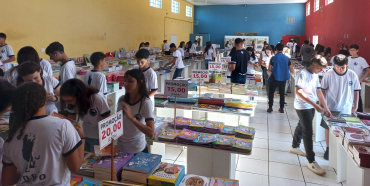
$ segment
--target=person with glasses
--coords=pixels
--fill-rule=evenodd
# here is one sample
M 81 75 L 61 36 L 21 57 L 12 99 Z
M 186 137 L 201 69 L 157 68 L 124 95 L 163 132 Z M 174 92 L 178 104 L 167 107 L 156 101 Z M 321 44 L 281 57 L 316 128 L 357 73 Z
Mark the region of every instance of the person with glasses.
M 321 83 L 321 87 L 327 103 L 328 109 L 333 113 L 334 111 L 339 114 L 351 114 L 357 111 L 358 106 L 359 94 L 361 90 L 360 82 L 356 73 L 348 68 L 348 59 L 345 55 L 339 54 L 334 57 L 334 68 L 326 72 L 323 77 Z M 324 155 L 324 159 L 329 160 L 329 128 L 326 123 L 322 119 L 321 126 L 326 129 L 325 132 L 326 143 L 327 147 Z

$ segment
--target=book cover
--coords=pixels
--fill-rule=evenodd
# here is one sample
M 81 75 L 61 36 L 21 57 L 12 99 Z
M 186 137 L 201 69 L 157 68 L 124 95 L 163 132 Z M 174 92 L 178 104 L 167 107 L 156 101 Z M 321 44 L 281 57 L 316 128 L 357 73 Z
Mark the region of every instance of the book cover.
M 193 140 L 199 136 L 200 132 L 196 132 L 191 130 L 185 129 L 184 129 L 176 136 L 179 138 L 181 138 L 187 140 Z
M 114 165 L 114 169 L 118 170 L 122 168 L 126 163 L 134 157 L 134 155 L 133 153 L 121 152 L 116 156 L 115 156 L 113 161 Z M 98 160 L 93 164 L 94 168 L 97 167 L 110 168 L 111 166 L 111 157 L 104 157 L 99 160 Z
M 360 154 L 366 155 L 370 156 L 370 147 L 368 146 L 358 145 L 354 145 L 354 147 L 358 152 Z
M 217 140 L 219 134 L 214 134 L 200 133 L 198 137 L 193 141 L 196 143 L 204 144 L 211 143 L 212 143 Z
M 230 136 L 223 135 L 219 135 L 217 139 L 214 143 L 214 144 L 223 145 L 232 145 L 232 143 L 234 139 L 234 137 Z
M 137 154 L 124 166 L 125 171 L 126 170 L 130 170 L 138 172 L 147 173 L 147 174 L 151 172 L 154 167 L 158 165 L 161 161 L 162 156 L 160 155 L 154 154 L 150 154 L 141 152 Z
M 111 147 L 110 145 L 106 147 L 101 150 L 100 151 L 100 146 L 98 145 L 94 145 L 95 156 L 96 155 L 98 157 L 111 156 Z M 114 151 L 114 156 L 117 156 L 118 154 L 117 148 L 114 145 L 113 153 Z
M 239 186 L 239 182 L 238 180 L 226 179 L 222 178 L 212 177 L 210 181 L 210 186 Z
M 180 131 L 180 130 L 167 129 L 161 133 L 158 137 L 159 139 L 174 140 L 177 136 Z
M 74 175 L 71 175 L 70 181 L 70 185 L 72 186 L 76 186 L 77 185 L 83 181 L 83 177 Z
M 220 110 L 221 108 L 222 107 L 217 105 L 203 104 L 198 104 L 198 108 L 205 109 Z
M 82 164 L 80 169 L 93 169 L 93 164 L 99 159 L 95 154 L 91 153 L 87 153 L 84 158 L 84 160 Z
M 244 134 L 247 135 L 254 136 L 255 132 L 255 128 L 251 127 L 244 126 L 242 125 L 238 125 L 240 126 L 236 127 L 235 132 L 238 133 Z
M 204 126 L 205 128 L 216 129 L 221 129 L 224 125 L 224 123 L 220 122 L 206 121 Z
M 240 149 L 251 150 L 252 150 L 252 145 L 253 141 L 251 140 L 244 139 L 238 138 L 234 138 L 233 143 L 233 147 Z
M 237 127 L 231 126 L 224 126 L 221 131 L 221 133 L 225 134 L 234 135 L 235 135 L 235 128 Z
M 177 180 L 182 179 L 181 175 L 183 175 L 185 171 L 185 167 L 181 165 L 173 164 L 162 162 L 153 170 L 153 171 L 148 178 L 149 183 L 150 185 L 151 180 L 154 180 L 167 183 L 171 183 L 175 185 L 177 185 L 176 182 L 180 182 Z
M 198 127 L 203 128 L 205 123 L 205 122 L 206 121 L 202 120 L 195 119 L 191 121 L 190 124 L 191 127 Z
M 179 186 L 209 186 L 210 180 L 209 178 L 202 176 L 195 175 L 191 174 L 187 175 L 185 175 L 181 182 Z
M 341 117 L 346 120 L 347 124 L 348 122 L 353 123 L 362 123 L 360 119 L 355 117 Z
M 76 121 L 71 119 L 67 117 L 62 115 L 55 112 L 54 112 L 50 115 L 56 117 L 63 119 L 65 119 L 71 122 L 74 126 L 78 126 L 81 127 L 81 124 Z
M 100 184 L 99 183 L 93 182 L 89 180 L 85 179 L 85 180 L 78 184 L 78 186 L 100 186 Z
M 366 126 L 370 126 L 370 120 L 361 120 Z

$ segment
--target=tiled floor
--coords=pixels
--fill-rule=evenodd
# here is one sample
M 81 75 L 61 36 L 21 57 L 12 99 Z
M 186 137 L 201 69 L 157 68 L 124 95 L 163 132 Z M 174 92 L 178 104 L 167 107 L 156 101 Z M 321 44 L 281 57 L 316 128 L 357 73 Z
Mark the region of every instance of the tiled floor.
M 271 115 L 266 113 L 267 105 L 267 100 L 265 95 L 261 95 L 257 97 L 258 103 L 255 116 L 251 118 L 249 125 L 256 128 L 256 135 L 253 144 L 252 156 L 238 156 L 236 168 L 236 179 L 240 180 L 240 186 L 321 186 L 325 185 L 330 186 L 337 186 L 345 185 L 345 183 L 336 183 L 336 173 L 334 169 L 328 166 L 330 163 L 322 158 L 326 146 L 325 141 L 314 143 L 314 151 L 316 155 L 315 159 L 327 173 L 325 176 L 318 176 L 311 172 L 307 167 L 307 159 L 290 153 L 289 152 L 295 128 L 299 119 L 294 109 L 293 104 L 294 99 L 289 93 L 286 99 L 287 105 L 284 114 L 278 112 L 278 99 L 274 99 L 274 111 Z M 166 162 L 173 162 L 186 166 L 186 148 L 182 148 L 178 146 L 166 146 Z M 259 92 L 263 94 L 265 90 Z M 304 148 L 302 143 L 301 148 Z

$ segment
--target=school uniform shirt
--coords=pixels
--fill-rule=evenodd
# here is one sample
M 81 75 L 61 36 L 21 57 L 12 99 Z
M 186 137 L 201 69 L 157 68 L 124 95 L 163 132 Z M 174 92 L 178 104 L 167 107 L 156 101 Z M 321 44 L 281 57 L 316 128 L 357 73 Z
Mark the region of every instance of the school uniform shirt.
M 238 50 L 232 55 L 231 62 L 232 63 L 236 64 L 235 69 L 236 70 L 233 70 L 231 74 L 238 75 L 246 75 L 247 73 L 247 64 L 250 59 L 250 56 L 248 51 L 244 50 Z
M 128 119 L 126 114 L 124 112 L 123 119 L 123 127 L 122 127 L 124 132 L 122 136 L 118 139 L 117 146 L 118 150 L 121 151 L 133 153 L 138 153 L 145 149 L 146 145 L 146 141 L 145 134 L 142 132 Z M 135 118 L 135 115 L 139 115 L 142 117 L 138 121 L 144 125 L 146 125 L 146 121 L 153 120 L 154 117 L 153 112 L 152 104 L 149 98 L 142 98 L 137 102 L 133 104 L 126 103 L 130 106 L 131 113 Z M 117 110 L 117 112 L 122 110 L 123 105 L 123 101 L 124 95 L 119 100 Z
M 107 97 L 108 92 L 107 87 L 107 82 L 106 77 L 102 72 L 95 70 L 91 70 L 87 72 L 84 77 L 84 83 L 88 85 L 92 86 L 98 89 L 100 93 L 102 93 L 106 99 Z
M 61 66 L 61 68 L 59 76 L 59 80 L 61 84 L 61 85 L 65 82 L 70 79 L 76 78 L 76 69 L 75 62 L 73 61 L 69 61 L 65 63 Z
M 262 59 L 262 61 L 264 61 L 266 65 L 266 68 L 268 68 L 270 63 L 271 59 L 274 55 L 270 55 L 272 56 L 265 55 Z
M 41 77 L 42 81 L 42 83 L 47 93 L 52 93 L 54 96 L 54 90 L 58 88 L 60 85 L 59 81 L 57 80 L 52 76 L 44 76 L 46 77 Z M 52 101 L 48 101 L 45 106 L 46 112 L 47 115 L 51 115 L 54 112 L 58 113 L 58 110 L 55 104 L 56 103 Z
M 318 74 L 313 73 L 306 69 L 302 69 L 297 73 L 295 83 L 298 88 L 302 89 L 303 93 L 310 99 L 314 102 L 316 103 L 318 100 L 317 93 L 317 89 L 321 89 L 321 85 L 319 81 L 319 77 Z M 295 96 L 294 104 L 294 108 L 298 110 L 310 109 L 315 108 L 300 97 L 299 96 Z
M 111 112 L 106 99 L 103 94 L 99 93 L 91 95 L 89 99 L 91 104 L 87 114 L 82 117 L 81 119 L 83 122 L 83 129 L 85 133 L 86 137 L 94 139 L 99 139 L 98 124 L 98 122 L 104 119 L 104 117 L 111 113 Z M 76 115 L 77 113 L 76 108 L 73 110 L 66 109 L 67 113 L 71 115 Z
M 293 48 L 293 52 L 296 52 L 296 49 L 297 43 L 294 43 Z
M 154 70 L 150 67 L 146 68 L 148 69 L 142 71 L 145 77 L 145 81 L 147 90 L 149 93 L 149 91 L 153 91 L 158 90 L 158 87 L 157 76 Z M 154 102 L 154 97 L 153 95 L 150 99 L 153 105 L 153 109 L 154 111 L 154 106 L 155 100 Z M 140 66 L 136 65 L 132 68 L 137 69 L 139 69 L 139 67 Z
M 334 67 L 334 57 L 336 56 L 333 56 L 330 61 L 332 67 L 333 65 Z M 329 64 L 328 65 L 329 67 Z
M 73 153 L 82 143 L 81 138 L 72 124 L 67 120 L 45 115 L 45 116 L 32 117 L 28 120 L 27 125 L 20 140 L 18 141 L 19 129 L 15 134 L 12 140 L 9 142 L 4 143 L 3 166 L 8 166 L 15 165 L 20 173 L 20 178 L 16 185 L 49 185 L 62 186 L 69 185 L 71 173 L 67 165 L 65 158 Z
M 41 59 L 40 61 L 40 65 L 42 69 L 46 72 L 48 76 L 53 76 L 53 73 L 52 68 L 50 62 L 44 59 Z
M 164 46 L 164 50 L 166 51 L 170 51 L 170 43 L 165 43 Z
M 322 89 L 327 91 L 325 97 L 329 110 L 340 111 L 344 114 L 351 114 L 352 105 L 353 103 L 354 91 L 360 91 L 361 87 L 356 73 L 350 69 L 347 69 L 346 74 L 340 75 L 333 69 L 331 69 L 325 73 L 322 79 L 321 84 Z
M 173 52 L 173 57 L 177 57 L 177 59 L 175 63 L 175 68 L 180 69 L 184 68 L 184 65 L 182 59 L 181 52 L 179 50 L 175 50 L 177 51 Z
M 367 68 L 369 68 L 369 66 L 367 62 L 364 58 L 360 57 L 355 57 L 350 56 L 349 58 L 348 56 L 348 68 L 352 70 L 357 74 L 358 78 L 361 78 L 364 74 Z
M 205 54 L 206 54 L 205 59 L 210 60 L 214 59 L 213 58 L 214 51 L 210 48 Z
M 17 87 L 18 70 L 16 67 L 13 71 L 12 69 L 7 71 L 6 71 L 4 75 L 4 79 L 6 80 L 14 86 Z M 43 77 L 48 76 L 47 73 L 48 72 L 43 71 Z
M 195 51 L 196 51 L 197 45 L 196 44 L 192 44 L 191 49 Z
M 249 63 L 250 63 L 248 67 L 247 68 L 247 74 L 255 74 L 255 69 L 253 65 L 254 63 L 258 63 L 258 60 L 257 55 L 254 60 L 251 56 L 250 59 Z
M 266 52 L 264 51 L 261 52 L 262 59 L 267 56 Z
M 1 60 L 4 61 L 8 59 L 13 56 L 14 56 L 14 54 L 13 50 L 11 46 L 7 44 L 6 44 L 2 46 L 0 46 L 1 56 Z M 7 62 L 9 63 L 3 63 L 3 65 L 5 69 L 5 71 L 9 71 L 8 70 L 13 67 L 12 66 L 11 62 Z
M 292 42 L 288 42 L 286 46 L 289 48 L 291 49 L 289 50 L 292 50 L 293 44 Z
M 185 53 L 183 48 L 178 48 L 178 49 L 180 52 L 182 57 L 185 57 Z

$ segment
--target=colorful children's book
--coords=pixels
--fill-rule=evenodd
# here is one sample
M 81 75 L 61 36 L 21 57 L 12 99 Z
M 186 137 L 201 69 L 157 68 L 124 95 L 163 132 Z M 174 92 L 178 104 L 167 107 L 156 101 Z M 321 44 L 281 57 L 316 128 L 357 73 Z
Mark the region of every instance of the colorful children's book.
M 98 145 L 94 145 L 95 156 L 96 155 L 98 157 L 111 156 L 111 147 L 110 145 L 101 150 L 100 151 L 100 146 Z M 118 151 L 116 147 L 114 145 L 113 153 L 114 151 L 114 156 L 117 156 L 118 155 Z
M 183 129 L 177 136 L 177 141 L 178 143 L 189 144 L 194 144 L 194 140 L 199 136 L 200 132 L 198 132 L 186 129 Z
M 71 122 L 74 126 L 78 126 L 81 127 L 81 124 L 76 121 L 71 119 L 67 117 L 62 115 L 55 112 L 54 112 L 50 115 L 56 117 L 63 119 L 65 119 Z
M 187 128 L 190 124 L 190 122 L 194 119 L 191 119 L 183 117 L 176 117 L 175 123 L 176 121 L 176 127 L 179 128 Z M 173 126 L 174 126 L 174 122 L 170 122 L 170 125 Z
M 236 151 L 246 153 L 250 153 L 252 149 L 252 145 L 253 141 L 251 140 L 243 139 L 239 138 L 235 138 L 233 142 L 232 149 L 234 151 Z
M 125 170 L 137 172 L 146 174 L 150 174 L 151 172 L 161 161 L 162 156 L 160 155 L 154 154 L 150 154 L 141 152 L 137 154 L 122 168 Z
M 114 164 L 113 166 L 115 171 L 121 170 L 123 166 L 134 157 L 134 154 L 132 153 L 123 152 L 119 152 L 119 154 L 113 158 L 115 159 L 113 160 Z M 93 164 L 94 170 L 98 170 L 103 171 L 107 170 L 109 173 L 111 169 L 111 157 L 104 157 L 99 160 L 98 160 Z
M 83 181 L 83 177 L 74 175 L 71 175 L 70 181 L 70 185 L 72 186 L 76 186 Z
M 158 136 L 158 140 L 169 141 L 173 142 L 175 141 L 178 134 L 178 132 L 179 134 L 181 130 L 168 129 L 164 129 L 166 130 L 164 131 Z
M 225 135 L 235 135 L 235 128 L 237 127 L 231 126 L 224 126 L 222 130 L 221 131 L 222 134 Z
M 185 167 L 181 165 L 173 164 L 162 162 L 153 170 L 153 171 L 148 178 L 148 185 L 160 185 L 173 186 L 177 186 L 185 175 Z
M 87 153 L 84 158 L 84 160 L 82 164 L 80 169 L 93 169 L 93 165 L 99 158 L 93 153 Z
M 95 182 L 93 182 L 89 180 L 86 179 L 79 184 L 77 185 L 80 186 L 100 186 L 100 184 Z
M 233 136 L 221 135 L 219 135 L 217 139 L 213 144 L 213 147 L 218 149 L 231 150 L 232 150 L 232 146 L 234 138 Z
M 194 140 L 195 143 L 199 145 L 203 145 L 212 146 L 212 143 L 216 141 L 218 137 L 219 134 L 212 134 L 204 133 L 200 133 L 198 137 Z
M 222 178 L 212 177 L 210 181 L 210 186 L 239 186 L 239 181 L 237 180 L 228 179 Z
M 201 176 L 190 174 L 186 175 L 185 175 L 181 182 L 179 186 L 209 186 L 210 179 L 206 177 L 202 176 Z
M 242 125 L 238 125 L 240 126 L 236 127 L 235 131 L 236 133 L 235 137 L 246 139 L 254 139 L 255 133 L 255 128 L 251 127 L 244 126 Z

